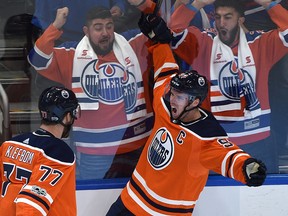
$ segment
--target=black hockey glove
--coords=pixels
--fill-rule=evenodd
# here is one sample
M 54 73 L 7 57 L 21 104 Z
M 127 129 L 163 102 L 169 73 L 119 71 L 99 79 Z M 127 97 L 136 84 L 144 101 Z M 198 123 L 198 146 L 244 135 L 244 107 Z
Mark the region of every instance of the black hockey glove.
M 254 158 L 248 158 L 244 163 L 243 167 L 243 172 L 246 179 L 246 185 L 249 186 L 260 186 L 264 183 L 266 176 L 266 169 L 267 171 L 265 164 L 260 160 L 258 160 Z
M 155 42 L 166 43 L 170 43 L 170 42 L 172 39 L 172 34 L 170 30 L 167 26 L 165 21 L 161 17 L 154 14 L 146 14 L 142 13 L 142 14 L 139 21 L 138 20 L 138 25 L 142 33 L 150 39 Z

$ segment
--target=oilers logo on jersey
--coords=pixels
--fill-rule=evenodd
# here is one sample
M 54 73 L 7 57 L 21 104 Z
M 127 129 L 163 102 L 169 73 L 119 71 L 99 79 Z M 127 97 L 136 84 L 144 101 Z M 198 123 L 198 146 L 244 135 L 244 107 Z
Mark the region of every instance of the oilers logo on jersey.
M 169 165 L 173 158 L 174 154 L 174 145 L 173 140 L 171 135 L 167 129 L 163 127 L 163 128 L 158 129 L 153 138 L 148 149 L 147 155 L 149 163 L 154 169 L 159 170 L 163 169 Z
M 86 94 L 93 100 L 100 100 L 104 103 L 109 104 L 117 104 L 125 100 L 126 108 L 128 110 L 134 108 L 136 102 L 137 96 L 137 86 L 136 79 L 132 72 L 125 70 L 122 65 L 117 63 L 109 64 L 105 63 L 100 65 L 97 64 L 98 60 L 94 60 L 89 63 L 84 69 L 81 78 L 81 85 Z
M 260 107 L 260 104 L 255 91 L 255 83 L 252 77 L 249 73 L 249 72 L 243 69 L 239 69 L 237 66 L 235 61 L 231 61 L 224 65 L 219 74 L 219 88 L 222 94 L 228 98 L 233 101 L 239 101 L 241 96 L 245 95 L 244 96 L 246 99 L 247 105 L 247 109 L 250 110 L 256 109 Z

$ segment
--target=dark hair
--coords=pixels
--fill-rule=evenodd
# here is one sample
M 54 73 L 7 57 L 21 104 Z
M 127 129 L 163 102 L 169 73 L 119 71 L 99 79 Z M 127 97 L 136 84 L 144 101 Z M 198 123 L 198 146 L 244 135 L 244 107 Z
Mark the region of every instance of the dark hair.
M 214 2 L 214 6 L 215 10 L 219 7 L 230 7 L 235 9 L 240 15 L 242 17 L 244 16 L 245 8 L 243 4 L 244 3 L 238 0 L 217 0 Z
M 111 18 L 112 16 L 112 15 L 109 9 L 105 7 L 101 6 L 95 6 L 97 7 L 92 7 L 86 14 L 86 25 L 88 25 L 90 24 L 88 23 L 94 19 L 96 19 L 101 18 L 99 19 Z

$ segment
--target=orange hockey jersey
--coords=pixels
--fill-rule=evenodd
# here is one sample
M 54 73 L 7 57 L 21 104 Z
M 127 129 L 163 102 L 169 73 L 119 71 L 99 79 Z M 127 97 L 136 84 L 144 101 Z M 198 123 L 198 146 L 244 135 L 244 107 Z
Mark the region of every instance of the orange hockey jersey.
M 242 171 L 242 167 L 245 160 L 250 156 L 228 140 L 227 134 L 210 112 L 200 109 L 202 117 L 194 122 L 175 124 L 170 121 L 170 107 L 168 102 L 164 98 L 165 86 L 170 83 L 171 76 L 171 72 L 175 72 L 178 67 L 167 44 L 158 44 L 152 48 L 155 70 L 155 81 L 153 106 L 155 110 L 155 122 L 154 127 L 141 156 L 132 177 L 124 189 L 121 194 L 121 198 L 126 208 L 136 215 L 191 215 L 196 202 L 207 181 L 209 170 L 211 170 L 227 177 L 232 178 L 245 184 L 245 180 Z M 163 53 L 171 53 L 170 56 L 163 55 Z
M 45 215 L 52 216 L 76 216 L 76 197 L 75 192 L 76 188 L 75 181 L 75 160 L 74 153 L 67 144 L 63 141 L 54 137 L 53 135 L 46 131 L 40 129 L 35 132 L 21 135 L 3 143 L 0 148 L 0 180 L 1 186 L 0 190 L 1 194 L 0 199 L 0 216 L 28 216 L 26 215 L 41 216 Z

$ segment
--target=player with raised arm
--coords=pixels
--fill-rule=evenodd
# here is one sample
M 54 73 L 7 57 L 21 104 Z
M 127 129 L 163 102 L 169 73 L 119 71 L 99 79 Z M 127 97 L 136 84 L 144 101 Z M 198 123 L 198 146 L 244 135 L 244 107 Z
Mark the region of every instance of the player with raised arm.
M 39 99 L 39 107 L 40 115 L 42 119 L 40 128 L 36 131 L 19 135 L 3 143 L 0 147 L 0 190 L 1 194 L 0 199 L 0 215 L 35 216 L 41 215 L 58 216 L 76 216 L 76 202 L 75 157 L 72 150 L 61 138 L 68 137 L 70 129 L 78 115 L 80 110 L 79 104 L 74 93 L 70 90 L 60 87 L 51 87 L 43 91 Z
M 233 0 L 195 0 L 191 1 L 179 0 L 183 3 L 175 10 L 171 16 L 169 26 L 173 31 L 178 33 L 173 39 L 171 46 L 175 55 L 201 74 L 206 76 L 211 83 L 208 90 L 208 95 L 202 106 L 211 111 L 230 137 L 230 140 L 236 143 L 244 150 L 265 162 L 269 173 L 279 173 L 279 167 L 277 147 L 275 141 L 275 137 L 271 136 L 271 112 L 267 82 L 268 84 L 271 67 L 288 53 L 287 25 L 288 21 L 288 12 L 278 1 L 264 0 L 254 0 L 253 4 L 257 4 L 264 9 L 277 27 L 271 31 L 265 32 L 261 28 L 257 31 L 249 31 L 243 24 L 245 20 L 245 11 L 243 5 L 243 1 Z M 215 28 L 207 29 L 201 31 L 198 27 L 189 25 L 198 12 L 205 7 L 212 4 L 214 5 L 215 19 Z M 155 5 L 151 0 L 146 0 L 137 8 L 143 11 L 151 11 Z M 199 44 L 196 59 L 193 45 L 196 40 Z M 142 0 L 129 0 L 132 4 L 136 5 Z
M 142 32 L 156 44 L 148 48 L 152 55 L 155 69 L 154 76 L 154 94 L 153 105 L 155 113 L 155 121 L 153 129 L 131 178 L 117 200 L 108 211 L 107 216 L 126 215 L 191 215 L 201 192 L 205 186 L 210 170 L 250 186 L 261 186 L 266 178 L 266 167 L 261 161 L 252 157 L 230 141 L 226 133 L 211 112 L 200 108 L 202 102 L 207 96 L 209 83 L 205 77 L 192 70 L 184 72 L 180 72 L 169 45 L 171 34 L 162 18 L 150 13 L 141 18 L 139 25 Z

